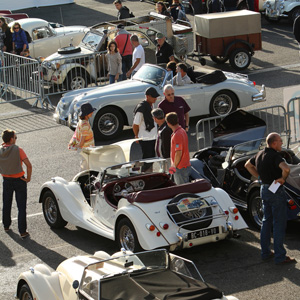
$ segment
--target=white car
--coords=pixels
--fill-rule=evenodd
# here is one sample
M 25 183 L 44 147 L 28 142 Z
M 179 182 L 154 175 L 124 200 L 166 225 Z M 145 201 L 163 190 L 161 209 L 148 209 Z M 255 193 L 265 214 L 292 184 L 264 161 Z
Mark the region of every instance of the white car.
M 152 300 L 174 299 L 181 300 L 204 299 L 227 300 L 239 300 L 233 296 L 224 296 L 220 290 L 204 281 L 201 275 L 193 262 L 173 254 L 168 254 L 166 250 L 160 250 L 148 251 L 134 254 L 126 250 L 110 255 L 103 251 L 99 251 L 90 256 L 75 256 L 64 261 L 58 266 L 56 271 L 52 272 L 46 265 L 39 264 L 27 271 L 20 274 L 18 279 L 16 299 L 55 300 L 141 300 L 145 299 Z
M 22 19 L 9 23 L 9 27 L 13 26 L 15 22 L 20 23 L 21 27 L 28 32 L 32 39 L 31 43 L 29 43 L 29 48 L 31 57 L 35 58 L 40 57 L 46 57 L 54 53 L 60 48 L 68 46 L 71 44 L 78 45 L 82 39 L 88 29 L 86 26 L 66 26 L 58 28 L 53 28 L 50 23 L 44 20 L 36 18 L 25 18 L 27 19 Z
M 42 204 L 44 217 L 49 226 L 55 228 L 63 228 L 67 222 L 117 242 L 119 247 L 136 252 L 142 249 L 147 250 L 163 247 L 167 247 L 171 250 L 187 248 L 210 242 L 216 242 L 232 236 L 233 231 L 247 228 L 246 224 L 229 196 L 223 189 L 213 188 L 209 182 L 203 179 L 198 181 L 177 186 L 166 172 L 166 163 L 165 159 L 156 158 L 129 162 L 131 145 L 136 140 L 126 140 L 115 144 L 84 149 L 81 153 L 88 163 L 89 170 L 78 173 L 70 183 L 61 177 L 55 177 L 42 185 L 39 200 Z
M 91 124 L 96 137 L 100 139 L 110 139 L 114 138 L 122 132 L 124 125 L 132 126 L 133 118 L 133 111 L 137 104 L 145 98 L 145 90 L 149 87 L 155 87 L 162 97 L 158 98 L 157 103 L 163 99 L 163 86 L 173 82 L 172 72 L 165 69 L 157 65 L 145 64 L 141 68 L 133 77 L 132 79 L 100 87 L 96 87 L 77 90 L 64 94 L 57 106 L 54 116 L 55 122 L 68 126 L 72 128 L 76 128 L 81 103 L 88 102 L 97 109 L 91 119 Z M 245 107 L 258 102 L 266 101 L 266 92 L 263 84 L 261 91 L 256 88 L 254 82 L 250 81 L 247 75 L 237 74 L 219 71 L 216 71 L 211 74 L 207 74 L 195 83 L 182 86 L 174 86 L 176 96 L 182 96 L 186 101 L 192 110 L 189 113 L 190 117 L 210 114 L 211 115 L 225 115 L 237 109 L 237 107 Z M 205 73 L 193 72 L 194 79 Z
M 272 23 L 279 22 L 280 19 L 284 18 L 288 18 L 293 24 L 295 20 L 300 14 L 300 4 L 298 1 L 294 0 L 266 0 L 263 5 L 263 7 L 265 10 L 265 17 L 268 21 Z

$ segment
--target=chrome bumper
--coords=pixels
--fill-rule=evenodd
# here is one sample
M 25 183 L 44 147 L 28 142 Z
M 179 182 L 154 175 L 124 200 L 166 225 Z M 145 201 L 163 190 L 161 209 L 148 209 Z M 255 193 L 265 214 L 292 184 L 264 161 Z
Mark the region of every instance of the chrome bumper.
M 266 101 L 266 92 L 265 85 L 262 85 L 262 88 L 259 93 L 252 96 L 252 101 L 255 102 L 262 102 Z

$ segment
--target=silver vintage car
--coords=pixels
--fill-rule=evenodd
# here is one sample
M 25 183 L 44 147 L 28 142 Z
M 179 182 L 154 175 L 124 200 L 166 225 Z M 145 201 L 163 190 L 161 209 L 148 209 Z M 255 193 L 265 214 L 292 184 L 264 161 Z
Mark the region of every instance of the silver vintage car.
M 97 138 L 105 140 L 114 138 L 122 132 L 124 125 L 132 126 L 133 118 L 133 110 L 138 103 L 145 98 L 145 90 L 149 87 L 155 87 L 162 97 L 158 98 L 157 103 L 163 99 L 163 87 L 168 83 L 173 83 L 172 72 L 165 69 L 157 65 L 145 64 L 133 77 L 132 79 L 100 87 L 89 88 L 71 91 L 63 95 L 56 108 L 54 116 L 56 122 L 70 127 L 75 128 L 77 124 L 79 110 L 82 103 L 88 102 L 97 109 L 91 120 L 91 124 L 94 132 Z M 225 115 L 235 110 L 239 107 L 246 107 L 257 102 L 266 101 L 266 96 L 265 87 L 258 91 L 253 82 L 249 80 L 247 75 L 236 74 L 227 72 L 217 71 L 219 80 L 215 80 L 209 81 L 214 76 L 211 74 L 205 74 L 198 72 L 193 72 L 195 83 L 182 86 L 174 86 L 175 90 L 175 95 L 184 97 L 191 109 L 190 113 L 190 117 L 205 115 Z

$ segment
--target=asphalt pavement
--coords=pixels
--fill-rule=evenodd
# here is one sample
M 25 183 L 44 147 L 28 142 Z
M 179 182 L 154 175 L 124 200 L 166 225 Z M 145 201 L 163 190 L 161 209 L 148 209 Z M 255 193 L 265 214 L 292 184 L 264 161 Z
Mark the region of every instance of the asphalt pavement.
M 104 250 L 111 254 L 118 250 L 114 242 L 68 224 L 64 230 L 51 230 L 43 218 L 41 206 L 38 202 L 40 187 L 46 181 L 55 176 L 60 176 L 70 181 L 79 170 L 77 153 L 67 150 L 67 144 L 73 133 L 67 127 L 58 125 L 52 120 L 52 111 L 31 107 L 32 102 L 25 101 L 12 104 L 0 104 L 0 131 L 7 127 L 16 129 L 18 133 L 18 143 L 26 152 L 33 165 L 33 175 L 28 187 L 28 228 L 32 238 L 22 241 L 18 235 L 16 220 L 17 212 L 15 202 L 12 213 L 13 220 L 12 231 L 7 235 L 0 229 L 0 295 L 7 300 L 13 300 L 18 274 L 39 263 L 44 263 L 54 269 L 65 259 L 73 255 L 90 254 L 98 250 Z M 275 266 L 273 262 L 261 262 L 259 248 L 259 233 L 251 227 L 241 232 L 241 238 L 205 245 L 176 253 L 194 261 L 207 282 L 214 284 L 227 294 L 233 294 L 241 300 L 274 300 L 299 299 L 300 286 L 300 264 L 285 266 Z M 254 54 L 250 67 L 244 73 L 249 75 L 250 79 L 256 81 L 258 86 L 266 84 L 268 101 L 254 106 L 258 107 L 283 104 L 283 88 L 300 83 L 298 48 L 291 33 L 291 25 L 284 21 L 277 25 L 271 25 L 262 19 L 263 31 L 262 29 L 263 50 Z M 90 26 L 103 21 L 108 21 L 115 18 L 116 10 L 111 1 L 78 0 L 73 4 L 60 6 L 36 8 L 21 10 L 31 17 L 37 17 L 67 25 L 85 25 Z M 297 221 L 288 224 L 286 244 L 289 255 L 295 256 L 300 263 L 300 246 L 299 237 L 300 225 Z M 142 2 L 137 1 L 125 1 L 125 5 L 129 7 L 137 17 L 155 8 L 151 2 Z M 133 137 L 131 129 L 128 129 L 115 141 Z M 190 149 L 192 153 L 197 150 L 195 137 L 190 135 Z M 214 69 L 218 67 L 208 59 L 206 68 Z M 218 66 L 226 71 L 233 71 L 228 64 Z M 196 119 L 192 119 L 191 133 L 195 132 Z M 59 101 L 59 96 L 50 99 L 55 104 Z M 196 67 L 200 67 L 198 60 L 191 61 Z M 98 140 L 97 145 L 104 144 Z M 3 192 L 0 185 L 0 194 Z M 3 202 L 0 201 L 0 210 Z

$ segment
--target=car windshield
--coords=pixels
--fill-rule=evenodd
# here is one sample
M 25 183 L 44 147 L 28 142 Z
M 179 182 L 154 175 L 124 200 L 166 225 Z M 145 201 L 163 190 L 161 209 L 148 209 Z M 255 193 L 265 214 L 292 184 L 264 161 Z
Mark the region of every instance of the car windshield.
M 134 80 L 138 80 L 144 82 L 150 83 L 156 85 L 161 85 L 165 82 L 166 78 L 165 77 L 168 72 L 164 69 L 158 66 L 151 65 L 147 64 L 146 64 L 141 67 L 133 77 Z
M 82 43 L 86 46 L 95 50 L 101 41 L 103 37 L 104 36 L 99 33 L 101 32 L 97 33 L 94 32 L 90 31 L 89 31 L 84 37 L 81 43 Z
M 243 143 L 237 145 L 232 148 L 230 152 L 230 157 L 231 155 L 232 159 L 236 159 L 243 156 L 249 156 L 254 155 L 259 151 L 265 148 L 266 147 L 266 143 L 265 138 L 260 138 L 262 139 L 253 140 Z M 288 136 L 284 135 L 285 136 L 281 136 L 283 143 L 282 148 L 287 148 Z
M 152 159 L 140 160 L 121 164 L 113 166 L 106 168 L 103 174 L 102 182 L 107 182 L 113 180 L 117 178 L 122 178 L 132 176 L 137 176 L 141 174 L 154 172 L 157 173 L 166 173 L 167 167 L 166 159 L 154 158 Z
M 160 281 L 165 280 L 166 284 L 173 284 L 166 276 L 169 272 L 173 272 L 191 278 L 203 281 L 202 277 L 193 262 L 182 258 L 172 254 L 168 254 L 164 249 L 159 250 L 147 251 L 130 255 L 126 253 L 118 255 L 115 254 L 113 258 L 99 261 L 89 265 L 85 268 L 79 289 L 79 293 L 88 299 L 95 300 L 99 300 L 103 298 L 108 299 L 139 299 L 139 292 L 151 289 L 153 284 L 148 285 L 148 281 L 153 280 L 153 273 L 156 279 Z M 122 295 L 127 297 L 120 297 Z

